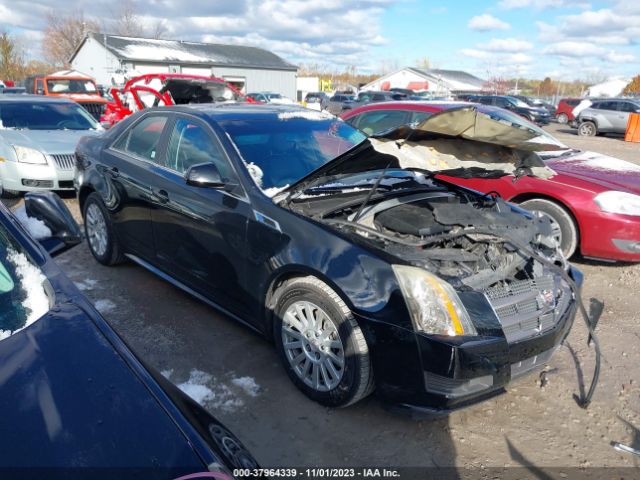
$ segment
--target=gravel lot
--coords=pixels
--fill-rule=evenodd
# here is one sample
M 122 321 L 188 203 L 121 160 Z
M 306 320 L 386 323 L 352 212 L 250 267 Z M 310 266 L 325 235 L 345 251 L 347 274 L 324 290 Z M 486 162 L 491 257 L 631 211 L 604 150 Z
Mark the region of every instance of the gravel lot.
M 593 369 L 594 350 L 586 346 L 586 328 L 579 317 L 566 343 L 554 356 L 542 381 L 538 375 L 530 376 L 513 385 L 505 395 L 440 420 L 417 422 L 388 413 L 374 396 L 348 409 L 328 410 L 308 400 L 289 382 L 270 344 L 227 317 L 206 306 L 139 267 L 127 264 L 114 268 L 101 267 L 93 259 L 84 244 L 58 258 L 64 270 L 100 308 L 108 320 L 139 356 L 178 383 L 200 380 L 214 393 L 204 405 L 243 440 L 263 466 L 384 466 L 452 466 L 483 469 L 488 479 L 501 473 L 488 467 L 528 467 L 528 474 L 541 478 L 605 475 L 601 470 L 581 471 L 570 467 L 638 467 L 640 458 L 615 451 L 609 443 L 616 440 L 640 449 L 640 294 L 640 266 L 600 263 L 577 259 L 576 264 L 585 274 L 584 304 L 604 302 L 604 310 L 597 328 L 603 355 L 601 378 L 593 403 L 586 411 L 580 408 L 571 396 L 579 392 L 579 384 L 589 383 Z M 547 129 L 570 146 L 596 151 L 640 163 L 640 145 L 624 143 L 620 138 L 579 138 L 568 126 L 550 125 Z M 237 378 L 252 378 L 259 388 L 250 388 Z M 538 467 L 562 467 L 547 477 Z M 68 197 L 67 201 L 77 214 L 76 200 Z M 628 470 L 627 479 L 639 474 Z

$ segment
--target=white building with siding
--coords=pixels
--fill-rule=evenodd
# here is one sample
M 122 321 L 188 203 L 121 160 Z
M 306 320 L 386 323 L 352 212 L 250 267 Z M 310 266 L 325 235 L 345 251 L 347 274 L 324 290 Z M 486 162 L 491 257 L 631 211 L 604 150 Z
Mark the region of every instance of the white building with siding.
M 123 78 L 150 73 L 179 73 L 221 77 L 245 93 L 264 91 L 276 92 L 291 98 L 296 98 L 296 77 L 297 67 L 268 50 L 255 47 L 203 43 L 172 40 L 162 40 L 89 33 L 77 48 L 70 60 L 71 67 L 95 78 L 98 84 L 109 86 L 121 83 Z
M 428 92 L 438 96 L 446 96 L 465 93 L 476 93 L 482 91 L 485 81 L 464 71 L 437 69 L 422 69 L 411 67 L 406 67 L 385 75 L 362 87 L 361 90 L 388 90 L 391 88 L 407 88 L 419 92 Z

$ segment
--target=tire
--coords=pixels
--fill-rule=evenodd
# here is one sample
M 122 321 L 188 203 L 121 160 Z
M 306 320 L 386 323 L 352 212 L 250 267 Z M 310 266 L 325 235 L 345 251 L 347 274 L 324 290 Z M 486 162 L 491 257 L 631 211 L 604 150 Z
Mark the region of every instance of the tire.
M 124 259 L 120 245 L 115 235 L 115 232 L 108 212 L 100 196 L 95 191 L 86 198 L 82 214 L 84 222 L 85 234 L 90 251 L 96 260 L 103 265 L 114 265 L 122 262 Z
M 556 119 L 558 123 L 563 124 L 567 124 L 569 120 L 567 114 L 563 113 L 561 113 L 557 115 Z
M 559 235 L 559 239 L 560 247 L 565 257 L 568 259 L 575 253 L 578 245 L 578 231 L 574 220 L 571 214 L 562 206 L 555 202 L 544 199 L 531 199 L 523 202 L 519 205 L 523 208 L 541 216 L 549 218 L 552 223 L 552 227 Z
M 370 394 L 374 389 L 373 374 L 367 343 L 361 330 L 348 307 L 330 287 L 315 277 L 309 276 L 290 279 L 279 288 L 274 297 L 274 338 L 277 350 L 286 371 L 293 383 L 309 398 L 327 407 L 343 407 L 353 404 Z M 300 346 L 284 346 L 296 343 Z
M 584 121 L 579 124 L 578 129 L 578 135 L 581 136 L 592 137 L 598 134 L 597 128 L 595 123 L 591 121 Z

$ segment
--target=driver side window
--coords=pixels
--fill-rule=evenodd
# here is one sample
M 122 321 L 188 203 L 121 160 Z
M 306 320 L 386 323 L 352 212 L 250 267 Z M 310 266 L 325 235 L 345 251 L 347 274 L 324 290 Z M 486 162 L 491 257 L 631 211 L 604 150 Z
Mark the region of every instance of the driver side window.
M 186 118 L 178 118 L 172 130 L 167 150 L 166 163 L 167 167 L 180 173 L 184 174 L 191 166 L 204 163 L 213 163 L 217 168 L 223 180 L 234 180 L 235 176 L 231 167 L 221 148 L 208 132 L 205 126 Z

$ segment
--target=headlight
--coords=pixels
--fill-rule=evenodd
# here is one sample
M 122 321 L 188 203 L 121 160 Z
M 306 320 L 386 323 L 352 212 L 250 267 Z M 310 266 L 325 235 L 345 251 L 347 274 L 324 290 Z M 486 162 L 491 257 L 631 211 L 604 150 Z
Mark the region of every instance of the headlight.
M 636 216 L 640 216 L 640 196 L 630 193 L 615 191 L 607 191 L 599 194 L 594 198 L 594 202 L 599 206 L 601 210 L 605 212 L 629 215 Z
M 18 162 L 34 164 L 47 164 L 46 158 L 43 153 L 38 150 L 23 146 L 13 145 L 13 147 L 16 153 L 17 160 Z
M 415 328 L 419 331 L 431 334 L 454 335 L 477 335 L 477 332 L 457 294 L 450 284 L 420 268 L 408 266 L 394 265 L 393 270 L 398 280 Z

